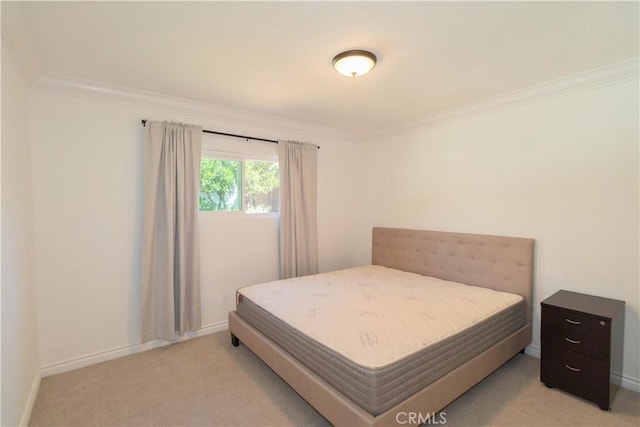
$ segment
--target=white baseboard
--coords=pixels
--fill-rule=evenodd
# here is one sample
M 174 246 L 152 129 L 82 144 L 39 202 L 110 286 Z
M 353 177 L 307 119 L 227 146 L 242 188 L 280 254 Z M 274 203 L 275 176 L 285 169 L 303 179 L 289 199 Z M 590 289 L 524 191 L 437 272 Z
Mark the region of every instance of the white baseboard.
M 620 385 L 624 388 L 635 392 L 640 394 L 640 380 L 636 378 L 629 377 L 629 376 L 622 375 L 617 377 L 620 379 Z M 526 348 L 525 353 L 533 357 L 540 358 L 541 356 L 541 349 L 539 345 L 532 344 Z
M 541 349 L 538 345 L 532 344 L 528 346 L 527 346 L 525 350 L 525 354 L 529 355 L 536 358 L 540 358 L 541 356 Z
M 26 425 L 39 387 L 41 376 L 44 377 L 69 371 L 102 362 L 172 344 L 172 342 L 161 340 L 155 340 L 150 342 L 125 346 L 76 358 L 43 367 L 40 375 L 36 375 L 23 416 L 23 420 L 27 420 L 20 425 Z M 223 331 L 228 329 L 228 321 L 218 323 L 205 326 L 197 332 L 187 333 L 177 341 L 182 341 L 214 333 Z M 640 380 L 627 376 L 622 375 L 621 378 L 621 387 L 635 392 L 640 393 Z M 526 348 L 525 353 L 533 357 L 540 358 L 541 352 L 539 345 L 532 344 Z
M 633 391 L 637 393 L 640 393 L 640 380 L 630 377 L 622 375 L 621 378 L 621 387 Z
M 40 371 L 36 371 L 32 383 L 23 411 L 20 422 L 19 426 L 28 426 L 31 415 L 35 402 L 39 389 L 42 376 Z
M 207 325 L 198 331 L 187 333 L 176 341 L 155 340 L 145 343 L 141 343 L 124 346 L 79 357 L 42 367 L 41 374 L 45 377 L 77 369 L 87 366 L 121 357 L 130 355 L 186 340 L 214 333 L 223 331 L 228 329 L 228 321 Z

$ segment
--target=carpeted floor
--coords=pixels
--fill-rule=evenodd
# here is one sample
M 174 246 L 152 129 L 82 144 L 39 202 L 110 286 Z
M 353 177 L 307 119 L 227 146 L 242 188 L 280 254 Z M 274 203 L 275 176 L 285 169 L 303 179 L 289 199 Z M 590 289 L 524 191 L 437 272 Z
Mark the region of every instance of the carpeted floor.
M 222 332 L 42 379 L 30 422 L 34 426 L 103 426 L 160 425 L 183 426 L 325 426 L 330 424 L 301 398 L 244 346 L 235 348 L 230 345 L 228 333 Z M 610 412 L 601 411 L 598 406 L 557 390 L 546 388 L 539 380 L 539 360 L 525 355 L 518 355 L 489 377 L 448 406 L 433 423 L 448 426 L 640 426 L 640 394 L 620 388 Z

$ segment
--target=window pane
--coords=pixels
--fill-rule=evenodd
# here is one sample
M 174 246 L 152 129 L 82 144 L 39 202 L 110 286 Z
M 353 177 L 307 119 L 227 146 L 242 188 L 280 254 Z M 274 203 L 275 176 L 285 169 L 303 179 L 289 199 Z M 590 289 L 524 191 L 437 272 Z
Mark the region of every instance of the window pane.
M 277 162 L 248 160 L 246 162 L 246 213 L 260 213 L 279 212 L 279 171 Z
M 242 171 L 242 162 L 234 160 L 224 160 L 209 158 L 201 158 L 201 177 L 199 202 L 201 211 L 241 211 L 242 189 L 241 181 Z

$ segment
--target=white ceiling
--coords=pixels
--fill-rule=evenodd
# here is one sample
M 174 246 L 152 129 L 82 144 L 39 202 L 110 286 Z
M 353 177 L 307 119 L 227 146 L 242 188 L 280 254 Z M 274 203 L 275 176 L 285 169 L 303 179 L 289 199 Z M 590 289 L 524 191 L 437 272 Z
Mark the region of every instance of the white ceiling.
M 15 46 L 31 46 L 37 73 L 49 73 L 170 95 L 222 106 L 310 123 L 338 131 L 366 133 L 392 127 L 493 96 L 638 56 L 638 2 L 225 2 L 27 2 L 7 9 L 3 1 L 3 21 Z M 366 76 L 355 79 L 343 77 L 332 69 L 331 60 L 340 50 L 366 48 L 378 55 L 378 66 Z M 21 25 L 7 24 L 7 19 L 21 18 Z

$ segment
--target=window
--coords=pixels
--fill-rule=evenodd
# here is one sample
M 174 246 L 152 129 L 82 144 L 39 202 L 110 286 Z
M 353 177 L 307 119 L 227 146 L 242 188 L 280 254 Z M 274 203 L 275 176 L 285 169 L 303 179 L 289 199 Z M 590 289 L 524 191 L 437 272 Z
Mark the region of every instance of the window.
M 245 209 L 247 213 L 260 213 L 279 212 L 279 170 L 278 163 L 273 161 L 250 160 L 246 160 L 245 165 L 246 205 Z
M 200 203 L 200 211 L 237 211 L 241 209 L 242 184 L 242 162 L 237 160 L 226 160 L 202 157 L 201 161 Z
M 274 213 L 279 211 L 279 175 L 278 162 L 271 160 L 239 159 L 208 157 L 201 157 L 201 178 L 199 204 L 200 211 L 234 211 L 252 214 L 257 213 Z

